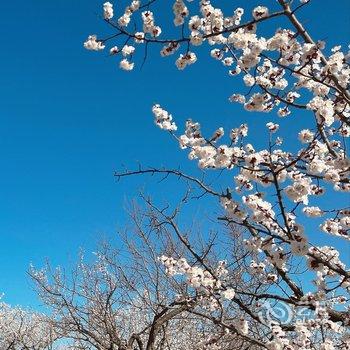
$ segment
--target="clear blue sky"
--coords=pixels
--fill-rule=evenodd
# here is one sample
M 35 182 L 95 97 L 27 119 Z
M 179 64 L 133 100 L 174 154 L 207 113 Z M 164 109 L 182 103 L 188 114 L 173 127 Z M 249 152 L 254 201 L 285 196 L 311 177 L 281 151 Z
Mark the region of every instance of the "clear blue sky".
M 26 272 L 30 261 L 40 267 L 48 257 L 54 264 L 66 265 L 67 261 L 74 260 L 80 246 L 91 251 L 101 236 L 113 234 L 117 227 L 122 227 L 126 219 L 123 207 L 126 201 L 136 195 L 151 180 L 136 178 L 116 183 L 112 173 L 123 164 L 133 167 L 138 161 L 145 165 L 175 167 L 186 163 L 185 168 L 193 169 L 195 164 L 188 164 L 186 152 L 179 152 L 178 147 L 168 135 L 159 131 L 153 124 L 150 106 L 158 101 L 172 112 L 180 125 L 189 117 L 201 121 L 208 132 L 221 125 L 229 129 L 247 120 L 253 128 L 253 136 L 262 146 L 265 142 L 256 131 L 267 122 L 266 115 L 250 114 L 227 102 L 227 97 L 234 92 L 238 81 L 226 76 L 223 66 L 202 54 L 198 63 L 184 72 L 177 71 L 174 65 L 174 57 L 162 61 L 156 52 L 151 52 L 143 69 L 128 73 L 118 70 L 116 61 L 105 53 L 92 53 L 84 50 L 82 44 L 88 34 L 109 32 L 97 15 L 104 1 L 90 0 L 30 0 L 4 1 L 0 3 L 1 42 L 0 131 L 0 292 L 5 292 L 7 301 L 14 304 L 35 305 L 35 299 Z M 313 5 L 302 13 L 307 26 L 316 39 L 327 39 L 331 46 L 350 38 L 350 2 L 346 0 L 315 0 Z M 295 132 L 308 120 L 301 115 L 296 118 L 280 122 L 284 134 Z M 172 194 L 164 186 L 152 186 L 152 193 L 162 200 Z M 257 1 L 229 1 L 230 6 L 252 7 Z M 275 6 L 275 1 L 261 1 L 260 4 Z M 227 7 L 228 1 L 216 1 Z M 272 24 L 266 26 L 266 30 L 272 31 Z

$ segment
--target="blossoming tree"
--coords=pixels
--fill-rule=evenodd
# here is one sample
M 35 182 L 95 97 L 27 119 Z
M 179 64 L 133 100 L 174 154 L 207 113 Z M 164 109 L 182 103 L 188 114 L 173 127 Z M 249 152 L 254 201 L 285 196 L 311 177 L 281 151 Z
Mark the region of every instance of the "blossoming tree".
M 178 239 L 185 241 L 186 236 L 174 222 L 174 218 L 166 217 L 149 201 L 145 211 L 138 207 L 133 211 L 132 220 L 134 224 L 131 234 L 122 234 L 117 249 L 110 244 L 104 243 L 96 253 L 94 261 L 89 264 L 82 255 L 74 271 L 66 273 L 61 269 L 52 269 L 48 266 L 42 270 L 31 269 L 30 274 L 36 285 L 40 298 L 51 311 L 52 317 L 51 323 L 58 337 L 64 340 L 65 349 L 131 350 L 235 349 L 240 349 L 246 343 L 260 344 L 257 340 L 248 338 L 247 322 L 243 318 L 237 320 L 232 328 L 239 327 L 242 337 L 232 337 L 221 324 L 244 314 L 231 303 L 235 292 L 229 288 L 217 295 L 208 297 L 207 290 L 215 293 L 220 290 L 220 279 L 214 280 L 209 271 L 224 280 L 226 276 L 233 283 L 234 279 L 247 291 L 253 292 L 265 287 L 255 279 L 242 281 L 240 264 L 230 268 L 230 277 L 224 262 L 218 263 L 211 248 L 214 238 L 209 245 L 202 246 L 198 241 L 190 246 L 178 247 Z M 189 289 L 187 283 L 174 274 L 176 268 L 185 268 L 193 286 L 205 285 L 205 290 Z M 244 260 L 244 251 L 242 242 L 235 241 L 236 248 L 234 255 L 237 260 Z M 228 242 L 227 249 L 232 248 L 230 237 L 233 233 L 226 230 Z M 217 324 L 218 308 L 220 306 L 221 322 Z M 166 258 L 162 253 L 179 258 L 178 260 Z M 194 258 L 195 252 L 200 252 L 202 257 Z M 197 264 L 199 258 L 205 269 Z M 166 272 L 161 262 L 167 265 Z
M 186 282 L 190 308 L 194 313 L 198 305 L 209 305 L 207 312 L 196 312 L 209 320 L 230 339 L 243 339 L 245 348 L 252 346 L 270 349 L 350 349 L 349 307 L 350 272 L 341 253 L 331 246 L 321 244 L 318 237 L 310 238 L 309 225 L 301 225 L 301 221 L 319 220 L 319 235 L 333 235 L 348 245 L 350 224 L 348 201 L 350 161 L 346 153 L 346 140 L 350 133 L 350 77 L 349 52 L 345 52 L 338 46 L 328 50 L 326 43 L 313 39 L 298 17 L 300 10 L 305 6 L 312 6 L 311 1 L 277 0 L 273 10 L 259 5 L 246 15 L 243 8 L 235 8 L 228 14 L 207 0 L 193 1 L 176 0 L 173 5 L 174 18 L 164 18 L 157 12 L 157 0 L 143 2 L 135 0 L 123 11 L 106 1 L 102 10 L 104 22 L 116 32 L 107 38 L 90 35 L 84 45 L 87 50 L 105 50 L 108 44 L 111 56 L 120 57 L 120 68 L 129 71 L 142 64 L 133 59 L 136 50 L 143 50 L 146 60 L 148 50 L 159 46 L 161 56 L 177 55 L 175 63 L 179 70 L 183 70 L 197 61 L 197 46 L 207 46 L 211 57 L 226 66 L 228 74 L 244 81 L 249 90 L 244 93 L 237 91 L 228 99 L 233 103 L 239 103 L 246 111 L 264 112 L 269 142 L 263 150 L 245 141 L 249 125 L 233 125 L 225 143 L 223 128 L 219 127 L 210 137 L 202 134 L 199 122 L 187 120 L 184 132 L 179 135 L 177 126 L 170 113 L 157 104 L 152 107 L 156 125 L 177 138 L 181 149 L 189 150 L 189 159 L 198 161 L 200 169 L 228 171 L 233 174 L 235 184 L 207 184 L 205 180 L 176 170 L 162 169 L 142 169 L 117 173 L 118 177 L 149 173 L 178 176 L 194 184 L 206 195 L 221 203 L 224 213 L 218 220 L 240 233 L 236 240 L 242 239 L 245 253 L 239 259 L 217 260 L 215 269 L 207 256 L 197 253 L 190 240 L 182 235 L 172 215 L 163 210 L 158 211 L 161 224 L 172 228 L 184 251 L 160 255 L 159 261 L 165 268 L 169 278 L 183 278 Z M 278 118 L 289 118 L 300 110 L 309 113 L 314 125 L 306 129 L 301 123 L 298 138 L 298 151 L 289 150 L 278 135 Z M 294 316 L 284 323 L 280 317 L 261 317 L 267 302 L 271 305 L 282 302 Z M 278 28 L 270 38 L 260 35 L 261 25 L 273 19 L 281 21 L 285 28 Z M 242 281 L 257 280 L 258 289 L 240 288 Z M 169 28 L 169 21 L 181 29 L 162 33 L 162 20 Z M 208 348 L 228 350 L 228 346 L 214 342 Z M 309 311 L 308 317 L 294 317 L 301 309 Z M 241 270 L 240 279 L 235 278 L 238 266 Z M 229 301 L 229 307 L 223 307 L 223 300 Z M 328 201 L 320 200 L 321 196 L 328 196 Z
M 0 348 L 4 350 L 47 350 L 52 349 L 53 344 L 56 339 L 56 334 L 52 326 L 50 318 L 42 314 L 25 310 L 19 307 L 12 307 L 3 302 L 0 302 Z

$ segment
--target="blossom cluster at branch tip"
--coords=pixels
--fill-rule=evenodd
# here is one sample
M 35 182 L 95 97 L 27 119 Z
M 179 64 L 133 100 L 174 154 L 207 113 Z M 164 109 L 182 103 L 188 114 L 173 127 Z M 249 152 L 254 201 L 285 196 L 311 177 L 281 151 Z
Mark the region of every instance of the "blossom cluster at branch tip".
M 104 19 L 109 20 L 111 20 L 113 18 L 114 14 L 113 5 L 109 2 L 105 2 L 103 5 L 103 9 Z
M 170 131 L 174 131 L 178 130 L 176 125 L 172 120 L 172 115 L 167 112 L 166 110 L 162 109 L 160 105 L 156 104 L 152 107 L 152 111 L 154 115 L 156 125 L 160 127 L 162 129 Z
M 98 51 L 102 50 L 106 47 L 105 46 L 102 41 L 98 40 L 96 35 L 90 35 L 86 41 L 84 42 L 84 46 L 87 50 Z

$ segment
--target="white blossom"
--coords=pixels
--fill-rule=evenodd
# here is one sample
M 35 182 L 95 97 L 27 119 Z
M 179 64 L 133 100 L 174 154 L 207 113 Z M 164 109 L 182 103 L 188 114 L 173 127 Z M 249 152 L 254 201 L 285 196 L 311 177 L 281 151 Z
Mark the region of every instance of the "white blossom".
M 125 58 L 120 61 L 120 68 L 127 71 L 131 71 L 134 67 L 134 63 L 129 61 Z
M 172 121 L 172 116 L 165 110 L 161 108 L 159 104 L 155 104 L 152 108 L 152 112 L 153 112 L 155 118 L 155 122 L 161 129 L 170 130 L 174 131 L 177 130 L 176 124 Z
M 88 50 L 99 51 L 104 49 L 105 47 L 105 46 L 102 41 L 98 40 L 96 35 L 90 35 L 87 40 L 87 41 L 84 42 L 84 47 Z
M 112 19 L 114 15 L 113 6 L 110 2 L 105 2 L 103 5 L 103 7 L 104 19 L 108 20 Z
M 265 17 L 267 17 L 269 13 L 268 10 L 268 8 L 263 6 L 259 6 L 255 8 L 254 7 L 253 14 L 252 12 L 254 18 L 257 19 Z

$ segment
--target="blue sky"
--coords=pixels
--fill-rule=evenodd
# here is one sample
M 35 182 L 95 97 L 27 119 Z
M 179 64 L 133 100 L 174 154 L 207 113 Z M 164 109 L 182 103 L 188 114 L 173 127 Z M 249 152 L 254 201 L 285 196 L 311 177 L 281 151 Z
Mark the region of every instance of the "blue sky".
M 190 171 L 196 166 L 188 163 L 186 152 L 179 152 L 178 147 L 168 135 L 159 131 L 153 124 L 150 108 L 154 102 L 159 102 L 172 112 L 180 125 L 189 117 L 200 121 L 209 134 L 220 124 L 228 129 L 246 121 L 253 125 L 252 137 L 259 143 L 264 144 L 266 140 L 256 131 L 268 121 L 266 115 L 250 114 L 227 102 L 227 97 L 234 92 L 238 81 L 227 76 L 223 66 L 202 54 L 198 63 L 183 73 L 174 67 L 174 58 L 160 59 L 156 50 L 151 52 L 143 69 L 128 73 L 118 70 L 117 61 L 103 53 L 92 53 L 84 50 L 82 44 L 88 34 L 110 32 L 98 17 L 102 1 L 90 0 L 21 0 L 0 2 L 0 15 L 2 48 L 0 70 L 2 84 L 0 88 L 0 158 L 1 162 L 0 183 L 0 290 L 6 294 L 6 301 L 15 304 L 36 305 L 34 293 L 26 275 L 29 263 L 42 266 L 46 257 L 54 264 L 65 265 L 76 258 L 79 246 L 90 252 L 101 237 L 113 235 L 117 227 L 122 227 L 126 220 L 124 205 L 144 186 L 161 201 L 173 197 L 175 185 L 168 191 L 166 184 L 157 185 L 153 179 L 135 178 L 116 183 L 112 173 L 124 164 L 131 168 L 139 162 L 147 166 L 183 167 Z M 315 38 L 329 40 L 330 47 L 350 37 L 350 3 L 346 0 L 332 1 L 317 1 L 302 13 L 306 25 Z M 301 115 L 297 118 L 283 121 L 282 134 L 296 133 L 307 122 L 307 116 Z M 252 7 L 257 1 L 229 1 L 230 6 Z M 275 5 L 275 1 L 261 1 L 260 4 Z M 266 31 L 272 31 L 275 23 L 266 25 Z M 229 2 L 221 1 L 226 8 Z

